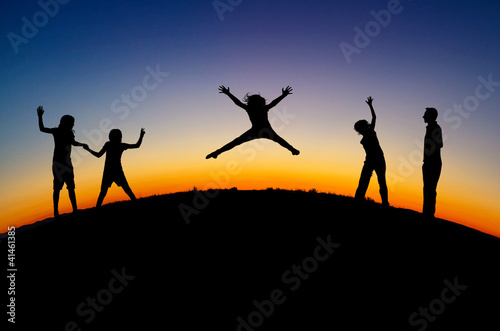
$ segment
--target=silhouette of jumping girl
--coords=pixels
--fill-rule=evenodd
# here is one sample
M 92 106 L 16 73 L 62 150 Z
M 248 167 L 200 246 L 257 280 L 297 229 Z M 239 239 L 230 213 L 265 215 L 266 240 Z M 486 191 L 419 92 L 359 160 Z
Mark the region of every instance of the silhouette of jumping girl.
M 369 105 L 372 116 L 371 124 L 364 120 L 357 121 L 354 126 L 355 131 L 364 136 L 360 142 L 365 149 L 366 155 L 357 190 L 356 189 L 355 198 L 360 200 L 364 199 L 373 171 L 376 172 L 380 189 L 379 191 L 382 199 L 382 205 L 388 206 L 388 193 L 385 175 L 386 171 L 386 164 L 383 152 L 381 148 L 375 131 L 376 115 L 372 105 L 373 99 L 370 95 L 365 102 Z
M 98 159 L 106 152 L 106 155 L 105 163 L 100 193 L 97 202 L 96 206 L 100 207 L 107 193 L 108 189 L 112 184 L 113 182 L 120 186 L 130 198 L 131 200 L 135 200 L 136 198 L 131 189 L 125 177 L 121 163 L 121 157 L 124 150 L 139 148 L 141 145 L 145 131 L 143 127 L 140 132 L 140 136 L 136 144 L 130 144 L 122 143 L 122 132 L 118 129 L 112 129 L 109 134 L 109 141 L 105 143 L 102 149 L 98 153 L 87 147 L 89 146 L 83 147 Z
M 298 155 L 300 152 L 278 135 L 272 128 L 268 118 L 268 111 L 275 106 L 284 98 L 288 95 L 291 94 L 292 88 L 288 86 L 282 90 L 282 95 L 275 99 L 270 104 L 266 105 L 266 100 L 258 94 L 251 95 L 247 94 L 242 102 L 230 93 L 229 87 L 219 86 L 219 92 L 227 95 L 238 106 L 244 109 L 247 113 L 252 124 L 251 128 L 240 136 L 217 150 L 207 155 L 205 159 L 213 158 L 217 158 L 220 154 L 229 150 L 241 144 L 255 139 L 264 138 L 272 140 L 289 150 L 294 155 Z
M 55 146 L 53 156 L 52 170 L 54 178 L 53 183 L 53 198 L 54 216 L 59 217 L 58 205 L 59 201 L 60 192 L 65 182 L 67 188 L 72 207 L 75 213 L 77 210 L 77 206 L 75 190 L 74 173 L 70 156 L 71 152 L 71 146 L 79 146 L 88 147 L 87 145 L 75 141 L 75 137 L 73 129 L 75 120 L 73 116 L 69 115 L 65 115 L 61 117 L 59 126 L 56 128 L 46 128 L 43 123 L 44 108 L 40 105 L 37 109 L 39 128 L 41 132 L 52 134 L 54 139 Z

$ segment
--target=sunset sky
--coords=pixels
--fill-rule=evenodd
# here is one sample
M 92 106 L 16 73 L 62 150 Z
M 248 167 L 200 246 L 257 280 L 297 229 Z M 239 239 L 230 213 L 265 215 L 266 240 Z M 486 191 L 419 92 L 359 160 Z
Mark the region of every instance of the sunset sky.
M 181 1 L 8 1 L 1 4 L 0 83 L 1 140 L 0 149 L 0 232 L 6 232 L 7 226 L 28 224 L 52 216 L 52 171 L 53 137 L 38 130 L 36 108 L 43 104 L 45 127 L 56 127 L 64 114 L 75 116 L 75 139 L 98 151 L 108 139 L 110 128 L 121 128 L 124 142 L 136 143 L 142 126 L 147 131 L 140 149 L 125 151 L 121 162 L 130 185 L 137 197 L 188 190 L 214 188 L 264 189 L 269 187 L 320 191 L 354 196 L 365 155 L 353 125 L 358 119 L 371 119 L 366 97 L 373 96 L 377 120 L 376 131 L 386 159 L 390 202 L 393 206 L 422 211 L 422 149 L 425 126 L 422 117 L 426 107 L 436 107 L 444 136 L 443 169 L 438 188 L 437 215 L 500 237 L 500 171 L 500 66 L 500 2 L 447 1 L 429 0 L 375 1 L 265 1 L 261 0 Z M 302 153 L 296 157 L 276 143 L 263 140 L 253 141 L 208 161 L 204 157 L 250 128 L 248 116 L 217 89 L 219 85 L 228 86 L 239 99 L 249 92 L 261 94 L 269 102 L 281 94 L 281 89 L 289 84 L 294 91 L 268 114 L 276 131 Z M 94 207 L 99 192 L 104 161 L 75 146 L 72 153 L 79 209 Z M 104 203 L 129 199 L 122 189 L 113 184 Z M 379 203 L 378 183 L 374 174 L 367 195 Z M 71 211 L 66 188 L 61 192 L 60 213 Z

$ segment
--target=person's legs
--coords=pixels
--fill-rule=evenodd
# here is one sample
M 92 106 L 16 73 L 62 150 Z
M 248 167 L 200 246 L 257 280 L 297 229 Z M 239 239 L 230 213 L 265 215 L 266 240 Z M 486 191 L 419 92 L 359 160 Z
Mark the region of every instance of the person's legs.
M 122 169 L 118 170 L 117 170 L 114 176 L 114 182 L 124 190 L 124 192 L 128 195 L 131 200 L 136 200 L 136 198 L 129 185 Z
M 424 215 L 433 217 L 435 213 L 436 199 L 437 193 L 436 191 L 438 182 L 440 177 L 441 169 L 441 164 L 424 164 L 422 168 L 423 176 L 423 209 L 422 211 Z
M 58 205 L 60 193 L 60 189 L 56 188 L 54 188 L 53 193 L 53 203 L 54 213 L 54 217 L 58 217 L 59 215 L 58 209 Z
M 106 195 L 107 194 L 108 186 L 103 183 L 101 186 L 101 190 L 97 200 L 96 207 L 100 207 L 101 206 Z
M 301 152 L 300 151 L 296 149 L 285 140 L 281 137 L 271 128 L 263 128 L 259 133 L 259 138 L 266 138 L 274 141 L 281 145 L 283 147 L 289 150 L 293 155 L 297 155 Z
M 219 149 L 211 153 L 206 156 L 206 159 L 213 158 L 217 158 L 220 154 L 229 150 L 245 142 L 258 138 L 255 134 L 254 130 L 250 129 L 241 135 Z
M 424 164 L 422 167 L 423 183 L 423 204 L 422 213 L 427 216 L 433 216 L 436 211 L 432 207 L 435 203 L 435 191 L 432 190 L 432 171 L 428 165 Z
M 381 197 L 383 206 L 389 206 L 388 199 L 388 192 L 386 180 L 386 166 L 385 159 L 382 159 L 379 163 L 375 169 L 380 189 L 379 190 Z
M 125 184 L 122 185 L 122 187 L 126 194 L 129 196 L 131 200 L 136 200 L 136 198 L 129 185 L 126 181 Z
M 71 171 L 66 172 L 63 176 L 66 185 L 73 210 L 73 212 L 77 212 L 77 206 L 75 190 L 75 186 L 73 168 L 71 168 Z
M 71 203 L 73 210 L 73 212 L 76 212 L 77 210 L 77 204 L 76 199 L 75 188 L 68 188 L 68 192 Z
M 363 200 L 365 197 L 366 192 L 374 169 L 371 163 L 366 161 L 365 160 L 362 170 L 359 181 L 358 187 L 355 194 L 355 199 Z
M 64 173 L 64 169 L 57 161 L 53 161 L 52 167 L 53 177 L 53 200 L 54 216 L 57 217 L 59 216 L 58 207 L 60 192 L 63 187 L 64 183 L 64 180 L 62 174 Z

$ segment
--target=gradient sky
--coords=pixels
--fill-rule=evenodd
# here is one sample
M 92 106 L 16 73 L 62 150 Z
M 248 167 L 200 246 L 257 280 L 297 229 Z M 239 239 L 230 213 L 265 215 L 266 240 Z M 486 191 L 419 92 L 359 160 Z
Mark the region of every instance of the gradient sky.
M 74 128 L 77 141 L 87 143 L 95 150 L 102 148 L 111 127 L 122 129 L 124 142 L 136 143 L 142 126 L 147 130 L 141 149 L 125 151 L 121 162 L 131 187 L 137 197 L 192 189 L 217 188 L 263 189 L 267 188 L 308 189 L 354 196 L 365 155 L 353 125 L 358 119 L 370 119 L 366 96 L 373 96 L 377 120 L 377 133 L 386 158 L 390 204 L 421 211 L 422 197 L 421 161 L 425 125 L 422 119 L 425 107 L 437 107 L 444 136 L 443 170 L 438 187 L 437 215 L 500 237 L 499 171 L 500 157 L 500 72 L 499 68 L 500 2 L 447 1 L 427 0 L 378 1 L 280 1 L 246 0 L 218 1 L 218 11 L 212 1 L 71 1 L 65 4 L 43 1 L 10 1 L 1 3 L 0 84 L 1 139 L 0 150 L 0 233 L 10 225 L 29 224 L 52 215 L 52 136 L 38 131 L 36 107 L 43 104 L 45 127 L 56 127 L 62 114 L 72 114 L 76 119 Z M 289 85 L 295 90 L 268 115 L 278 133 L 302 153 L 295 157 L 277 144 L 259 139 L 221 155 L 217 160 L 205 160 L 205 156 L 251 127 L 247 115 L 217 90 L 219 85 L 229 86 L 233 94 L 241 99 L 247 92 L 259 92 L 269 101 L 282 94 L 280 89 Z M 79 208 L 93 207 L 98 196 L 104 163 L 80 148 L 73 148 L 72 156 Z M 128 199 L 122 189 L 113 185 L 104 202 Z M 366 195 L 380 202 L 375 174 Z M 61 191 L 60 212 L 71 211 L 66 189 Z M 45 6 L 51 15 L 42 13 Z

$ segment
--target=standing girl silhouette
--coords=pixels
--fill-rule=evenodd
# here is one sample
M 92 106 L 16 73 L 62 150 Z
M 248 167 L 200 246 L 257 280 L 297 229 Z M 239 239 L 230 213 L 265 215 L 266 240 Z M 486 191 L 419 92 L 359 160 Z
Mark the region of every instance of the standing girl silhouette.
M 65 182 L 67 188 L 72 207 L 75 213 L 77 210 L 77 206 L 75 190 L 74 173 L 70 156 L 71 152 L 71 146 L 79 146 L 88 147 L 87 145 L 75 141 L 75 137 L 73 129 L 75 120 L 73 116 L 69 115 L 65 115 L 61 117 L 59 126 L 56 128 L 46 128 L 43 123 L 44 108 L 40 105 L 37 109 L 39 128 L 41 132 L 52 134 L 54 139 L 55 146 L 53 156 L 52 170 L 54 178 L 53 183 L 53 200 L 54 216 L 59 217 L 58 205 L 59 201 L 60 192 Z
M 376 172 L 380 188 L 379 190 L 382 200 L 382 205 L 388 206 L 388 193 L 385 176 L 386 170 L 386 164 L 383 152 L 381 148 L 375 131 L 376 117 L 373 106 L 372 105 L 373 99 L 370 95 L 365 102 L 369 105 L 372 116 L 371 124 L 364 120 L 357 121 L 354 126 L 356 131 L 363 136 L 362 140 L 360 142 L 363 146 L 366 152 L 366 156 L 359 181 L 358 187 L 355 194 L 355 199 L 364 199 L 373 171 Z
M 135 200 L 136 198 L 131 189 L 124 174 L 121 163 L 121 157 L 124 150 L 138 148 L 141 146 L 145 130 L 142 128 L 140 132 L 140 136 L 136 144 L 132 144 L 122 143 L 122 132 L 118 129 L 112 129 L 109 134 L 109 141 L 105 143 L 100 151 L 96 152 L 87 147 L 84 148 L 99 159 L 106 152 L 106 156 L 100 193 L 97 202 L 96 206 L 100 207 L 107 193 L 108 189 L 112 184 L 113 182 L 122 187 L 125 192 L 130 198 L 131 200 Z

